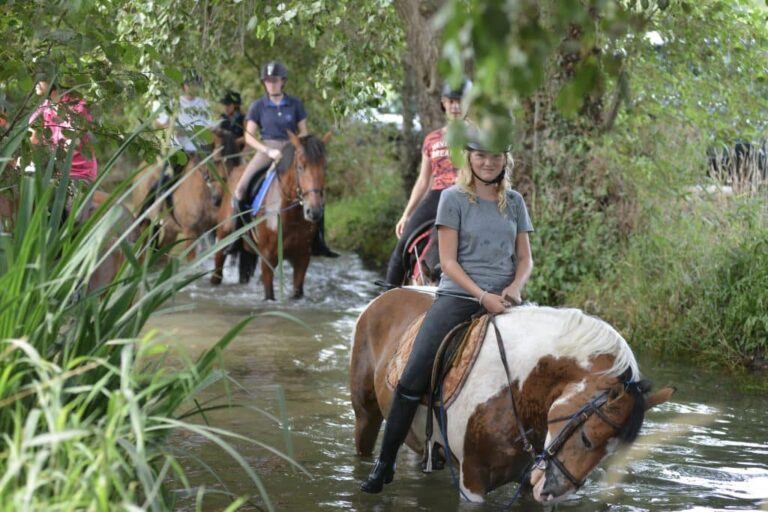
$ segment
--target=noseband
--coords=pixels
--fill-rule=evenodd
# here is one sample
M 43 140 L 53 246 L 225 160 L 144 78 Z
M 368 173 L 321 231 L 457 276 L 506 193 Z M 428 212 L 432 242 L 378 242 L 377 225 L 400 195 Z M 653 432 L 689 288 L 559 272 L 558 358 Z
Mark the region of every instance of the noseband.
M 567 441 L 579 427 L 583 425 L 593 414 L 597 415 L 602 421 L 611 427 L 617 432 L 621 431 L 622 427 L 608 417 L 602 409 L 608 401 L 609 391 L 605 390 L 596 395 L 586 404 L 572 415 L 549 420 L 548 424 L 557 423 L 567 421 L 566 425 L 561 429 L 557 435 L 545 449 L 541 456 L 541 460 L 545 465 L 551 461 L 566 478 L 577 488 L 581 487 L 585 483 L 585 478 L 580 480 L 575 478 L 565 466 L 556 456 Z

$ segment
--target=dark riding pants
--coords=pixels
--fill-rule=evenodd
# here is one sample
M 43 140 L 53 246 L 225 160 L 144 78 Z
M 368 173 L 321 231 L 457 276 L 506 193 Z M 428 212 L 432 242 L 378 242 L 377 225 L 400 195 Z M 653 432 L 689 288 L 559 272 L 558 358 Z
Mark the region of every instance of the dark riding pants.
M 422 395 L 428 391 L 434 361 L 440 345 L 447 334 L 457 325 L 469 319 L 473 314 L 485 310 L 473 297 L 462 298 L 438 294 L 431 307 L 427 312 L 413 345 L 413 349 L 400 380 L 400 385 L 415 394 Z
M 387 269 L 386 282 L 391 284 L 398 285 L 402 284 L 405 277 L 406 271 L 403 260 L 403 254 L 406 248 L 406 244 L 417 229 L 425 223 L 429 221 L 433 221 L 436 217 L 439 200 L 442 190 L 430 190 L 418 205 L 409 219 L 399 240 L 390 258 Z

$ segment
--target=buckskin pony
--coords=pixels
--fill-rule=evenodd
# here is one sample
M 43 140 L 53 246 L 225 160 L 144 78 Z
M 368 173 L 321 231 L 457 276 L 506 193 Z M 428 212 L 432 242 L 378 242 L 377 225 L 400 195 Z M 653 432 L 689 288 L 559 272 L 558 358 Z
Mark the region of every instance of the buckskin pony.
M 160 183 L 160 179 L 163 169 L 162 165 L 148 166 L 146 170 L 137 175 L 133 193 L 134 214 L 138 216 L 146 213 L 147 222 L 142 227 L 146 228 L 151 220 L 157 221 L 161 229 L 155 242 L 158 247 L 167 247 L 174 243 L 180 234 L 189 249 L 187 256 L 188 261 L 194 261 L 196 254 L 193 245 L 199 238 L 216 226 L 219 206 L 221 202 L 222 185 L 226 179 L 230 154 L 226 154 L 227 147 L 220 136 L 215 134 L 211 162 L 205 162 L 196 158 L 190 158 L 180 174 Z M 176 187 L 164 200 L 160 200 L 172 185 Z M 166 170 L 172 173 L 170 165 Z
M 244 239 L 243 248 L 261 257 L 261 276 L 265 300 L 274 300 L 274 269 L 278 265 L 280 251 L 285 260 L 289 261 L 293 268 L 293 298 L 300 298 L 304 295 L 303 286 L 310 259 L 312 242 L 315 236 L 318 222 L 323 216 L 325 201 L 324 190 L 327 161 L 325 147 L 332 135 L 329 131 L 321 138 L 309 135 L 300 138 L 289 131 L 289 143 L 282 150 L 283 155 L 275 170 L 276 174 L 267 191 L 259 211 L 254 213 L 254 217 L 260 220 Z M 234 230 L 230 193 L 235 188 L 243 169 L 241 165 L 230 174 L 224 195 L 217 238 L 222 239 Z M 226 252 L 222 250 L 215 255 L 215 268 L 211 280 L 215 285 L 221 281 Z M 282 237 L 282 247 L 278 246 Z
M 543 503 L 555 503 L 580 487 L 594 467 L 620 446 L 636 439 L 646 410 L 669 399 L 675 388 L 664 388 L 651 395 L 649 382 L 640 380 L 636 359 L 625 340 L 608 324 L 579 310 L 531 306 L 518 306 L 494 318 L 501 340 L 498 344 L 494 327 L 488 328 L 460 387 L 447 405 L 445 431 L 453 463 L 458 466 L 461 497 L 470 501 L 481 501 L 486 493 L 513 480 L 533 487 L 534 498 Z M 393 289 L 374 299 L 360 315 L 355 329 L 350 372 L 351 399 L 355 414 L 355 445 L 359 455 L 371 454 L 383 418 L 388 410 L 393 392 L 387 378 L 400 343 L 413 336 L 432 299 L 431 295 L 407 289 Z M 418 452 L 424 448 L 427 407 L 420 406 L 405 444 Z M 539 463 L 527 479 L 535 451 Z M 437 434 L 434 441 L 445 447 L 443 434 Z M 502 363 L 501 346 L 508 365 Z

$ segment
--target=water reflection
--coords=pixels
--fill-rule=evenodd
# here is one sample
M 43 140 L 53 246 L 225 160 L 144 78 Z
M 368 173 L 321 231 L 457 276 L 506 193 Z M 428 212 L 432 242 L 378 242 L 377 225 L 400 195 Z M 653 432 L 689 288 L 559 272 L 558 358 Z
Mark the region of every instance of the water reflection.
M 352 330 L 362 307 L 380 291 L 372 283 L 377 276 L 363 269 L 356 257 L 345 255 L 338 260 L 313 260 L 307 279 L 305 299 L 277 304 L 264 304 L 260 284 L 238 285 L 234 267 L 226 267 L 224 285 L 215 289 L 203 281 L 194 284 L 173 306 L 194 305 L 194 311 L 178 311 L 153 318 L 152 326 L 172 331 L 172 340 L 178 350 L 192 356 L 212 343 L 245 315 L 257 316 L 223 355 L 223 363 L 241 387 L 220 385 L 204 398 L 229 392 L 233 402 L 242 408 L 212 413 L 212 422 L 292 454 L 313 475 L 312 479 L 298 472 L 278 456 L 262 448 L 243 443 L 237 445 L 240 454 L 257 469 L 277 510 L 308 512 L 314 510 L 386 511 L 417 510 L 456 510 L 476 512 L 504 509 L 516 490 L 513 484 L 492 492 L 484 505 L 460 504 L 448 469 L 425 476 L 420 472 L 418 456 L 409 452 L 402 454 L 395 482 L 380 495 L 370 496 L 357 491 L 358 483 L 367 475 L 373 461 L 356 457 L 352 440 L 354 417 L 348 397 L 348 369 Z M 650 412 L 641 436 L 623 464 L 619 459 L 594 471 L 581 491 L 560 506 L 558 510 L 589 511 L 599 510 L 632 511 L 752 510 L 768 506 L 768 398 L 742 394 L 736 380 L 683 366 L 660 364 L 650 358 L 641 361 L 642 371 L 659 385 L 670 383 L 680 388 L 673 400 Z M 172 440 L 195 485 L 226 486 L 234 493 L 258 494 L 249 480 L 229 456 L 196 435 L 179 434 Z M 288 443 L 274 418 L 287 417 L 293 433 Z M 222 479 L 220 484 L 194 460 L 195 456 L 210 465 Z M 527 496 L 517 505 L 516 510 L 542 509 Z M 215 497 L 206 503 L 206 509 L 224 508 L 229 501 Z M 180 510 L 193 510 L 194 498 L 180 500 Z M 299 318 L 303 325 L 282 316 L 262 316 L 275 312 Z M 244 510 L 255 510 L 259 500 L 254 500 Z

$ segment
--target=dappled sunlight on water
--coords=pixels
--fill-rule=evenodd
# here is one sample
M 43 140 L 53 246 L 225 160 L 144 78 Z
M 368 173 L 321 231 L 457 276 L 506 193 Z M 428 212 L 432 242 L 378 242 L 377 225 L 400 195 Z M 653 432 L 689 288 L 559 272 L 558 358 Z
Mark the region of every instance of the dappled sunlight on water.
M 343 510 L 362 511 L 442 510 L 481 511 L 504 510 L 517 485 L 508 485 L 489 494 L 486 505 L 460 504 L 448 469 L 424 476 L 420 470 L 419 455 L 403 450 L 395 481 L 380 495 L 366 496 L 357 487 L 370 470 L 373 459 L 356 457 L 353 444 L 353 414 L 348 394 L 348 368 L 352 334 L 358 314 L 380 290 L 371 283 L 379 276 L 364 269 L 356 256 L 344 255 L 337 260 L 313 259 L 305 287 L 306 299 L 265 304 L 258 279 L 247 285 L 238 285 L 235 267 L 227 267 L 223 286 L 213 287 L 205 281 L 196 282 L 170 306 L 194 308 L 152 318 L 151 326 L 174 333 L 169 339 L 178 350 L 193 355 L 212 344 L 239 320 L 251 314 L 255 317 L 221 357 L 236 384 L 218 384 L 201 399 L 227 395 L 240 408 L 209 413 L 211 423 L 251 437 L 292 455 L 314 478 L 301 474 L 278 456 L 257 446 L 237 442 L 238 453 L 257 469 L 277 511 Z M 658 385 L 672 384 L 680 388 L 673 401 L 649 412 L 640 438 L 624 459 L 618 456 L 596 469 L 578 493 L 560 505 L 557 510 L 666 511 L 755 510 L 768 505 L 768 398 L 741 393 L 738 381 L 716 374 L 641 358 L 642 372 Z M 257 494 L 254 484 L 228 455 L 199 436 L 178 433 L 172 441 L 195 485 L 226 486 L 233 492 Z M 293 433 L 288 443 L 274 418 L 285 418 Z M 223 509 L 229 501 L 222 497 L 206 501 L 206 509 Z M 527 496 L 514 510 L 543 510 Z M 194 458 L 202 459 L 222 478 L 220 485 Z M 180 510 L 194 510 L 194 500 L 186 497 L 180 501 Z M 301 323 L 275 314 L 295 316 Z M 244 509 L 255 510 L 255 501 Z

